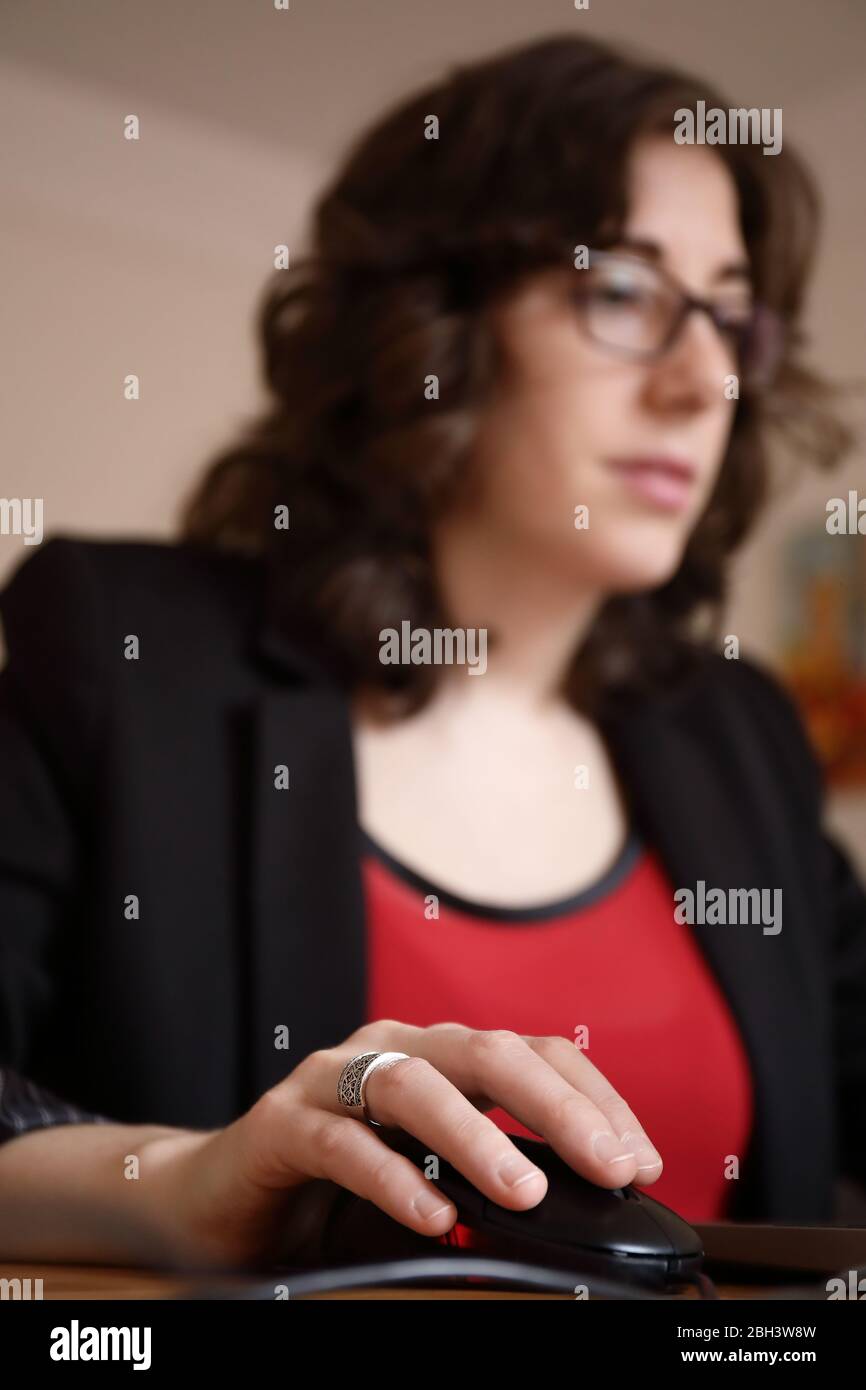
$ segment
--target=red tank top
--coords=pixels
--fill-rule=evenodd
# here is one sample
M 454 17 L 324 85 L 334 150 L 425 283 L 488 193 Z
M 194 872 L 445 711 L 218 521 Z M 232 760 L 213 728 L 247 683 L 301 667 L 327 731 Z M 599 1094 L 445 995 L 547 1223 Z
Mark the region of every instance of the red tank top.
M 692 1222 L 724 1218 L 733 1192 L 730 1156 L 744 1157 L 751 1130 L 753 1097 L 748 1059 L 732 1015 L 690 929 L 673 918 L 673 889 L 657 856 L 632 837 L 615 864 L 595 885 L 559 902 L 532 909 L 502 909 L 470 902 L 438 887 L 398 861 L 362 831 L 369 964 L 366 1019 L 395 1018 L 418 1027 L 451 1020 L 479 1030 L 506 1028 L 524 1035 L 560 1035 L 576 1043 L 625 1098 L 664 1158 L 664 1174 L 647 1191 Z M 489 1117 L 508 1133 L 533 1134 L 499 1107 Z M 438 898 L 438 918 L 430 915 L 429 894 Z

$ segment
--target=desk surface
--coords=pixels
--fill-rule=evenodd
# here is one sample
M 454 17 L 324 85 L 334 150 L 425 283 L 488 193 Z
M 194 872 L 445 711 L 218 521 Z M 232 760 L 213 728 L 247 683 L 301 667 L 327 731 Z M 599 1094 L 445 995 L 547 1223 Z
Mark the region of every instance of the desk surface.
M 201 1286 L 201 1279 L 132 1268 L 50 1264 L 0 1265 L 0 1279 L 43 1279 L 43 1300 L 155 1300 L 171 1298 Z M 573 1301 L 570 1294 L 521 1293 L 510 1290 L 485 1291 L 408 1288 L 379 1288 L 315 1295 L 320 1298 L 344 1299 L 562 1299 Z M 770 1286 L 752 1285 L 718 1284 L 717 1289 L 722 1298 L 758 1300 L 766 1295 Z M 214 1276 L 207 1281 L 210 1285 L 237 1286 L 237 1279 L 224 1279 Z M 689 1288 L 681 1296 L 684 1301 L 699 1298 L 696 1288 Z

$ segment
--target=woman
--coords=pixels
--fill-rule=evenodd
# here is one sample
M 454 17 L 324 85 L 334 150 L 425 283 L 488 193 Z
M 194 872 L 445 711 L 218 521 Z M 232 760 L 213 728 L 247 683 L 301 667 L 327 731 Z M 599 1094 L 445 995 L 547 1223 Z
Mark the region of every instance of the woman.
M 189 504 L 179 546 L 53 540 L 19 569 L 1 598 L 9 658 L 3 681 L 1 1034 L 8 1140 L 0 1149 L 4 1257 L 241 1262 L 308 1250 L 332 1196 L 349 1188 L 422 1237 L 449 1232 L 455 1208 L 364 1120 L 408 1130 L 507 1208 L 536 1206 L 546 1185 L 507 1133 L 539 1134 L 593 1183 L 643 1183 L 689 1218 L 829 1219 L 837 1174 L 866 1178 L 866 900 L 845 856 L 820 829 L 820 777 L 791 703 L 765 671 L 723 655 L 715 623 L 728 559 L 764 497 L 768 431 L 784 430 L 820 464 L 832 463 L 846 441 L 797 355 L 797 322 L 815 235 L 815 195 L 789 150 L 767 160 L 759 147 L 678 145 L 672 137 L 677 109 L 726 104 L 700 84 L 569 37 L 547 41 L 465 68 L 404 104 L 361 140 L 316 208 L 312 257 L 277 277 L 261 316 L 270 409 L 213 467 Z M 426 643 L 464 664 L 399 661 Z M 50 1190 L 52 1222 L 35 1219 Z

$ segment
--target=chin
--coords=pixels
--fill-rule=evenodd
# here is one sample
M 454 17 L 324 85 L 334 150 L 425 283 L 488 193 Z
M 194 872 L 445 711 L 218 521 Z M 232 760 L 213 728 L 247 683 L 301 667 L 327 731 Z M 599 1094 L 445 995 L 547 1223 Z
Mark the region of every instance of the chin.
M 626 544 L 621 531 L 605 545 L 600 536 L 592 554 L 585 557 L 592 569 L 593 581 L 609 593 L 633 593 L 653 590 L 666 584 L 679 569 L 683 557 L 687 536 L 635 534 Z

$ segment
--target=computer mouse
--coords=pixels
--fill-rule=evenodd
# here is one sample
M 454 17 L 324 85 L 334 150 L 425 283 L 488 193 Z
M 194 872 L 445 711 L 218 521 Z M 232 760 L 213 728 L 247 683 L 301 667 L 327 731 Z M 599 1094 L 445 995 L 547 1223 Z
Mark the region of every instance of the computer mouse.
M 698 1234 L 677 1214 L 642 1191 L 630 1186 L 607 1190 L 578 1175 L 545 1141 L 509 1134 L 512 1143 L 547 1175 L 548 1193 L 535 1207 L 519 1212 L 501 1206 L 474 1187 L 468 1178 L 440 1156 L 436 1188 L 453 1202 L 459 1215 L 456 1225 L 437 1241 L 481 1254 L 570 1269 L 576 1276 L 596 1274 L 617 1282 L 662 1289 L 693 1281 L 701 1267 L 704 1251 Z M 332 1258 L 362 1258 L 384 1253 L 396 1256 L 416 1253 L 422 1246 L 429 1252 L 430 1240 L 393 1221 L 372 1204 L 351 1195 L 331 1220 L 328 1244 Z M 377 1137 L 426 1171 L 431 1147 L 401 1129 L 377 1127 Z

